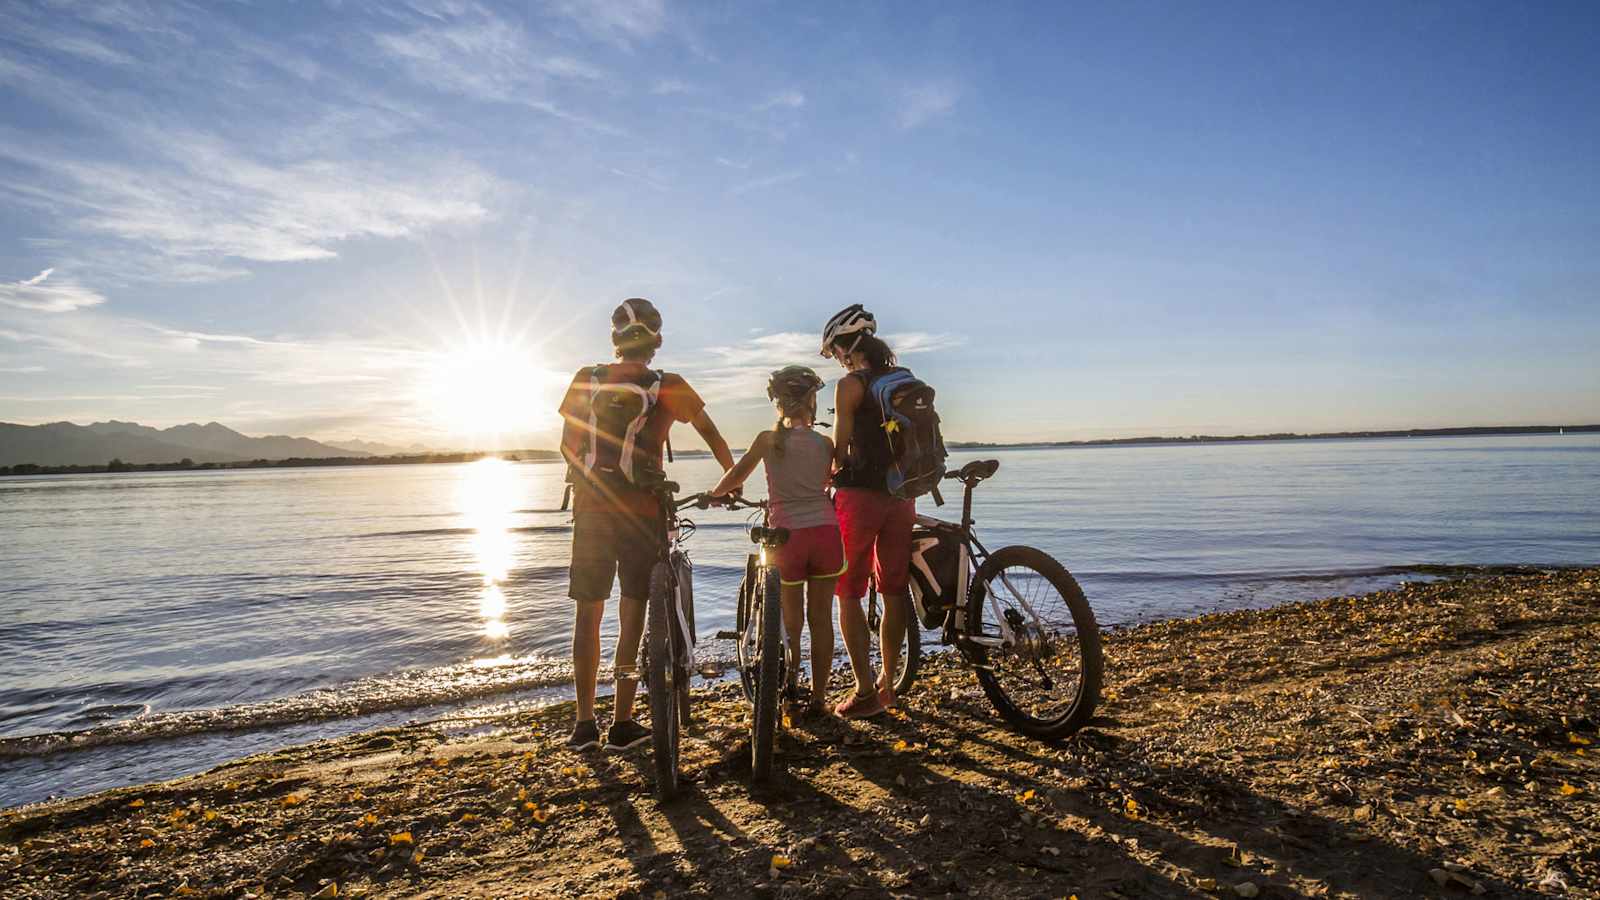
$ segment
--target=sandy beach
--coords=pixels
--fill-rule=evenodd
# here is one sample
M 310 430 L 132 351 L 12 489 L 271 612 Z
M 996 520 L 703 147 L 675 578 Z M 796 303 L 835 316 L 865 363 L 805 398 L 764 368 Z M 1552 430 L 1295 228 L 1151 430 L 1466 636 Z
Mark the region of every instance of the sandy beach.
M 687 768 L 696 782 L 683 800 L 661 807 L 650 794 L 647 756 L 576 755 L 559 748 L 570 726 L 570 706 L 488 720 L 450 720 L 323 742 L 238 761 L 196 776 L 0 814 L 0 893 L 8 897 L 492 896 L 1057 897 L 1600 897 L 1600 569 L 1413 583 L 1393 591 L 1147 625 L 1107 636 L 1107 692 L 1098 721 L 1067 742 L 1046 746 L 1008 731 L 990 710 L 972 676 L 946 655 L 930 661 L 903 711 L 868 722 L 794 721 L 778 746 L 787 773 L 773 788 L 752 792 L 746 775 L 745 704 L 731 684 L 698 693 L 702 733 L 687 744 Z

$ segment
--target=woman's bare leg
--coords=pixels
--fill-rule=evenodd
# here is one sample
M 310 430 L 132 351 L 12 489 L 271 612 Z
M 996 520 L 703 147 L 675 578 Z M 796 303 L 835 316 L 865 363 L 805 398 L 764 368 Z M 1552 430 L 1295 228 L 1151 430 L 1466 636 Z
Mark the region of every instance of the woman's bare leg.
M 856 683 L 855 692 L 857 696 L 866 696 L 873 693 L 876 689 L 870 654 L 870 631 L 860 598 L 848 599 L 840 597 L 838 602 L 840 628 Z

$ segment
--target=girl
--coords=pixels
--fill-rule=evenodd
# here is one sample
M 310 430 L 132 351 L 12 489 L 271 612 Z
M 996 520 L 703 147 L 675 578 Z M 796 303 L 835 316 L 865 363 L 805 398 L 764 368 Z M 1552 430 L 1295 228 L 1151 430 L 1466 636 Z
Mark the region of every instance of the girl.
M 764 462 L 772 526 L 789 529 L 790 537 L 777 551 L 783 618 L 787 638 L 791 694 L 799 672 L 801 626 L 808 620 L 811 634 L 811 693 L 806 715 L 823 712 L 833 657 L 832 600 L 835 583 L 844 570 L 843 547 L 833 505 L 826 492 L 833 454 L 832 441 L 813 429 L 816 415 L 816 394 L 824 383 L 812 369 L 801 366 L 790 366 L 772 373 L 767 391 L 778 410 L 778 421 L 772 430 L 759 432 L 742 458 L 709 493 L 715 496 L 729 495 L 744 483 L 759 462 Z

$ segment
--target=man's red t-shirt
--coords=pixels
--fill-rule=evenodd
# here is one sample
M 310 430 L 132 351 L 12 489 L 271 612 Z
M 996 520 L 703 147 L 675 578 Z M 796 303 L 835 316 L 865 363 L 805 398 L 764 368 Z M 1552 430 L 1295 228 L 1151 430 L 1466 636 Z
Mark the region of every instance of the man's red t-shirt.
M 704 402 L 682 377 L 673 373 L 663 373 L 657 401 L 640 433 L 637 452 L 661 465 L 665 440 L 673 422 L 689 423 L 704 409 Z M 657 512 L 657 500 L 647 491 L 619 489 L 614 498 L 603 494 L 580 477 L 574 488 L 574 514 L 590 512 L 621 512 L 651 517 Z M 576 372 L 559 409 L 568 427 L 587 427 L 587 422 L 578 422 L 589 401 L 591 375 L 596 367 L 590 366 Z M 619 377 L 637 377 L 645 374 L 647 366 L 636 362 L 618 362 L 602 364 Z

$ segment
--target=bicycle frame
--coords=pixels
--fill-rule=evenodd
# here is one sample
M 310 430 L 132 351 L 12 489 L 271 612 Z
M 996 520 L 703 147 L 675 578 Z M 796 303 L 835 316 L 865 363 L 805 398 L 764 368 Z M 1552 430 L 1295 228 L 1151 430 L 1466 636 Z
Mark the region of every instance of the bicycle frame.
M 961 479 L 958 473 L 950 473 L 947 478 L 961 481 L 964 485 L 961 522 L 954 523 L 918 514 L 916 523 L 931 528 L 953 529 L 959 540 L 957 601 L 941 635 L 941 643 L 964 649 L 968 646 L 1010 648 L 1017 644 L 1016 634 L 991 591 L 984 591 L 984 598 L 1000 631 L 999 638 L 967 633 L 968 615 L 975 597 L 970 578 L 992 554 L 976 535 L 972 510 L 974 489 L 984 478 Z M 999 579 L 1040 631 L 1044 631 L 1044 624 L 1038 614 L 1002 572 Z

